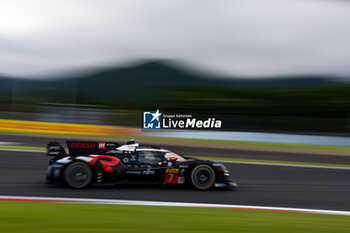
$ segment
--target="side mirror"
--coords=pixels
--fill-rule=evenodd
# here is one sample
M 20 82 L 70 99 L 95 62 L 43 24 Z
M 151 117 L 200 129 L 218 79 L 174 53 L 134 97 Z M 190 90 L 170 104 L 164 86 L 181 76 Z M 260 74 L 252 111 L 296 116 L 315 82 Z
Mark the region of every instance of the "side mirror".
M 172 162 L 175 162 L 179 159 L 175 157 L 171 157 L 168 159 Z

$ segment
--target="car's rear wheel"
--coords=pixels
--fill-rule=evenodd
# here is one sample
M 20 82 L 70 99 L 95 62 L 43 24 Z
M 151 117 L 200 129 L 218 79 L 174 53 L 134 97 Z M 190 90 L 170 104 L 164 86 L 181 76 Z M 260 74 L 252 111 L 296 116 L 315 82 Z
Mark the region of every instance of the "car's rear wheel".
M 203 190 L 210 189 L 213 185 L 215 181 L 215 173 L 213 169 L 209 166 L 204 164 L 196 166 L 192 171 L 191 176 L 191 181 L 192 183 L 195 188 Z
M 91 169 L 89 165 L 83 162 L 75 162 L 71 164 L 65 169 L 64 179 L 65 177 L 65 182 L 70 186 L 74 188 L 82 188 L 86 187 L 91 183 L 92 177 L 92 173 Z

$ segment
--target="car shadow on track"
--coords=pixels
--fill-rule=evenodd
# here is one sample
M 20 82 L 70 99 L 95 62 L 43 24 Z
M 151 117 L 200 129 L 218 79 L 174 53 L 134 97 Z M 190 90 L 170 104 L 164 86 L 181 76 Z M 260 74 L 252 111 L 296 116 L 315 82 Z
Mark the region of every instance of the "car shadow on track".
M 194 188 L 194 187 L 187 185 L 169 185 L 141 184 L 95 184 L 88 187 L 79 190 L 92 190 L 96 191 L 101 190 L 166 190 L 173 191 L 178 190 L 187 191 L 185 190 L 192 191 L 196 191 L 200 192 L 207 191 L 213 191 L 217 192 L 224 191 L 235 191 L 234 189 L 228 188 L 212 188 L 208 190 L 199 190 Z M 63 184 L 57 183 L 59 184 L 47 184 L 47 187 L 52 189 L 78 190 L 76 189 L 72 188 L 65 184 Z

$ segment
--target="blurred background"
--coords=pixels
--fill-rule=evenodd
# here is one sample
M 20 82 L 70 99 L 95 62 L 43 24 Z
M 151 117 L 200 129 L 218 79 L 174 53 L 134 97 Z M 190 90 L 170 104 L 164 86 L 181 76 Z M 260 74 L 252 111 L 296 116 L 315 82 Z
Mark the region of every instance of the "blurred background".
M 265 232 L 349 232 L 350 225 L 349 216 L 332 216 L 325 213 L 350 215 L 350 22 L 350 1 L 344 0 L 131 0 L 76 0 L 72 1 L 44 0 L 0 0 L 0 228 L 4 232 L 211 232 Z M 110 186 L 76 190 L 45 184 L 45 175 L 50 158 L 44 155 L 48 141 L 57 141 L 66 147 L 66 140 L 116 142 L 123 143 L 132 138 L 138 143 L 155 145 L 191 157 L 225 163 L 232 179 L 239 183 L 240 191 L 217 190 L 199 191 L 181 188 Z M 32 197 L 103 198 L 103 199 L 148 201 L 225 204 L 235 205 L 234 210 L 225 207 L 200 209 L 182 208 L 172 205 L 164 207 L 90 205 L 57 203 L 29 202 L 4 202 L 10 198 L 2 195 L 24 196 L 33 201 Z M 218 131 L 200 130 L 142 130 L 142 111 L 158 111 L 168 114 L 190 114 L 199 119 L 215 118 L 222 121 L 223 128 Z M 276 211 L 275 207 L 309 208 L 324 214 L 290 213 Z M 250 206 L 256 210 L 243 210 L 240 205 Z M 257 209 L 273 206 L 268 213 Z
M 142 109 L 160 109 L 167 112 L 210 115 L 224 121 L 225 130 L 234 131 L 272 132 L 349 135 L 350 129 L 350 45 L 350 33 L 347 29 L 350 22 L 350 5 L 349 1 L 301 0 L 296 1 L 286 0 L 206 1 L 131 1 L 127 2 L 78 0 L 67 4 L 60 1 L 30 1 L 4 0 L 0 12 L 0 116 L 4 119 L 125 126 L 141 128 Z

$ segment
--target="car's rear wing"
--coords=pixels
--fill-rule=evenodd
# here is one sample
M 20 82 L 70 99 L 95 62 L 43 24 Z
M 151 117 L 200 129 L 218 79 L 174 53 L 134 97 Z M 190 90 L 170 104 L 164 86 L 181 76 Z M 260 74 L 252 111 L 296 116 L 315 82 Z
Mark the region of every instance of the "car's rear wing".
M 47 145 L 47 155 L 50 156 L 62 156 L 62 157 L 66 155 L 66 151 L 65 150 L 61 145 L 60 143 L 56 142 L 49 142 Z
M 69 149 L 69 155 L 82 155 L 98 153 L 105 152 L 105 151 L 115 149 L 122 145 L 119 144 L 114 142 L 102 142 L 82 141 L 67 141 L 68 151 Z
M 67 141 L 67 148 L 68 146 L 69 155 L 80 155 L 99 154 L 103 154 L 107 151 L 116 149 L 122 145 L 114 142 L 104 142 L 82 141 Z M 47 144 L 47 155 L 50 156 L 60 156 L 62 157 L 67 155 L 66 151 L 60 143 L 56 142 L 51 142 Z

